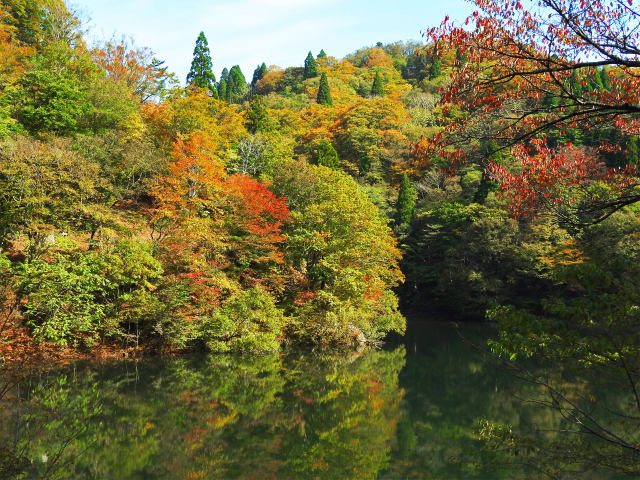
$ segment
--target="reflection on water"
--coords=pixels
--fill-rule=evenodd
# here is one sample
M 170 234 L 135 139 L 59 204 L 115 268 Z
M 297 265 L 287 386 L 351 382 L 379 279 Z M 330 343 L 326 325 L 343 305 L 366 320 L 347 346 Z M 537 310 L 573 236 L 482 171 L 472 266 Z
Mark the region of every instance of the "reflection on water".
M 521 381 L 467 345 L 448 324 L 423 324 L 408 335 L 405 345 L 362 354 L 297 353 L 284 356 L 206 356 L 76 365 L 68 369 L 29 378 L 5 397 L 0 413 L 0 445 L 6 445 L 4 464 L 0 448 L 0 478 L 120 479 L 308 479 L 546 478 L 536 468 L 535 445 L 552 445 L 567 421 L 562 411 L 531 400 L 540 400 L 543 386 Z M 493 439 L 483 441 L 478 437 L 481 418 L 511 425 L 514 431 L 531 433 L 521 455 L 512 455 Z M 567 471 L 581 472 L 586 462 L 573 459 L 546 470 L 564 479 Z M 483 345 L 491 331 L 487 326 L 470 326 L 462 330 L 473 341 Z M 585 379 L 564 382 L 583 392 L 590 388 Z M 624 394 L 609 391 L 608 395 L 624 403 Z M 8 450 L 17 458 L 6 457 Z

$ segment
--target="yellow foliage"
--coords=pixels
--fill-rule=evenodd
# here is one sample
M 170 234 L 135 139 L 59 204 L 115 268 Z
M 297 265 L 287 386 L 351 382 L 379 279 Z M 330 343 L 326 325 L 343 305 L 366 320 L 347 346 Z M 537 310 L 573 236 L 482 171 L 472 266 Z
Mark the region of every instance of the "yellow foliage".
M 550 267 L 565 266 L 584 263 L 590 257 L 585 256 L 583 251 L 575 247 L 576 243 L 575 240 L 569 240 L 559 245 L 559 249 L 550 256 L 545 256 L 539 257 L 539 260 Z

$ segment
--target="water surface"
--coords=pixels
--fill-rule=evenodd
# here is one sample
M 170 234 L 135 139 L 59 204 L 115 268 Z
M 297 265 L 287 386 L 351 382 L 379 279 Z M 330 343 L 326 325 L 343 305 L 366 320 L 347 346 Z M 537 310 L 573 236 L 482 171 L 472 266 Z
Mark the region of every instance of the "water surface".
M 401 344 L 388 344 L 381 350 L 362 353 L 301 352 L 270 356 L 194 356 L 77 364 L 71 367 L 29 378 L 7 396 L 0 410 L 0 443 L 20 452 L 20 460 L 14 463 L 14 478 L 109 479 L 415 479 L 546 478 L 542 471 L 536 471 L 535 456 L 514 457 L 478 438 L 482 418 L 502 423 L 541 442 L 553 441 L 566 422 L 563 412 L 540 403 L 543 387 L 515 378 L 514 373 L 472 346 L 483 346 L 494 331 L 487 325 L 465 325 L 459 332 L 448 323 L 415 323 Z M 583 461 L 556 478 L 588 478 L 589 467 Z M 587 384 L 563 379 L 584 391 Z M 610 476 L 607 472 L 599 472 L 595 479 Z M 566 465 L 551 468 L 559 473 Z

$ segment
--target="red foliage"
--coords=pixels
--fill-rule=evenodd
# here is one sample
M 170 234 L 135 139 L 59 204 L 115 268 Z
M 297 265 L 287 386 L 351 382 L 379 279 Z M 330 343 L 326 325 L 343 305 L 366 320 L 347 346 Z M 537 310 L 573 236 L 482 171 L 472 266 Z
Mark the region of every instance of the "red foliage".
M 594 180 L 603 180 L 623 197 L 600 203 L 603 209 L 613 209 L 640 200 L 638 194 L 628 189 L 635 184 L 633 167 L 608 172 L 600 166 L 594 152 L 562 150 L 557 152 L 534 144 L 535 154 L 530 154 L 521 147 L 553 130 L 561 131 L 571 128 L 586 130 L 603 125 L 615 127 L 623 134 L 640 134 L 640 77 L 635 73 L 640 64 L 640 16 L 629 1 L 522 0 L 473 0 L 478 9 L 460 27 L 445 20 L 439 27 L 428 30 L 427 36 L 439 46 L 438 52 L 456 49 L 465 61 L 452 70 L 451 81 L 442 91 L 445 117 L 447 104 L 454 105 L 469 115 L 458 115 L 434 138 L 415 147 L 415 156 L 425 158 L 439 156 L 448 159 L 453 166 L 472 158 L 474 140 L 483 139 L 493 141 L 499 146 L 516 147 L 513 153 L 522 162 L 523 174 L 511 175 L 498 165 L 491 165 L 490 173 L 500 181 L 503 191 L 513 202 L 512 211 L 527 214 L 547 203 L 545 197 L 559 203 L 572 200 L 553 195 L 566 187 L 584 187 Z
M 249 230 L 252 234 L 262 236 L 267 242 L 279 242 L 285 239 L 280 233 L 280 228 L 283 222 L 287 220 L 290 214 L 287 205 L 286 199 L 282 197 L 278 198 L 261 183 L 247 175 L 231 175 L 226 182 L 230 192 L 240 198 L 241 215 L 246 222 Z
M 223 164 L 215 154 L 217 145 L 207 135 L 194 133 L 188 141 L 176 140 L 173 147 L 173 159 L 166 174 L 159 175 L 151 192 L 156 202 L 150 214 L 154 239 L 160 242 L 167 271 L 178 281 L 187 285 L 192 301 L 179 312 L 187 319 L 199 317 L 219 305 L 225 293 L 220 285 L 220 271 L 224 270 L 246 285 L 277 289 L 281 288 L 282 280 L 277 267 L 284 262 L 278 245 L 285 240 L 280 228 L 290 215 L 285 198 L 278 198 L 262 183 L 246 175 L 227 175 Z
M 554 151 L 544 146 L 541 142 L 537 142 L 536 153 L 532 155 L 525 149 L 521 147 L 517 149 L 517 157 L 521 160 L 522 171 L 516 174 L 507 171 L 503 165 L 491 162 L 487 173 L 495 180 L 499 182 L 502 194 L 508 199 L 510 212 L 516 217 L 524 217 L 533 215 L 543 208 L 563 204 L 572 204 L 579 200 L 570 194 L 576 190 L 583 188 L 590 182 L 597 179 L 605 180 L 607 170 L 603 163 L 598 161 L 592 149 L 578 148 L 569 145 L 558 151 Z

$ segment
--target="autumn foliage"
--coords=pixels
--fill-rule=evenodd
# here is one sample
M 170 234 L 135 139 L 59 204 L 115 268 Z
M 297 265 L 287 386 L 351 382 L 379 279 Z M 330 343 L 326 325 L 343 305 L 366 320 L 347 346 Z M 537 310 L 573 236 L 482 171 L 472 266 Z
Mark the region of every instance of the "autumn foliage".
M 493 142 L 497 149 L 508 151 L 519 164 L 524 174 L 513 171 L 511 177 L 501 173 L 504 167 L 492 166 L 492 171 L 508 181 L 502 183 L 503 189 L 512 184 L 515 189 L 508 194 L 514 213 L 529 213 L 534 204 L 524 183 L 532 179 L 529 190 L 539 189 L 532 177 L 532 158 L 540 159 L 540 169 L 549 168 L 542 176 L 557 177 L 558 186 L 578 179 L 586 193 L 580 199 L 592 198 L 593 202 L 577 201 L 575 215 L 590 214 L 590 221 L 601 221 L 614 211 L 639 199 L 632 176 L 633 168 L 622 167 L 623 172 L 589 167 L 603 162 L 605 155 L 617 146 L 605 139 L 579 156 L 592 156 L 570 167 L 571 162 L 558 161 L 566 155 L 559 147 L 558 137 L 570 135 L 578 129 L 585 133 L 614 127 L 622 136 L 635 135 L 639 132 L 638 79 L 633 70 L 638 67 L 638 16 L 631 2 L 547 0 L 540 2 L 524 2 L 476 0 L 477 9 L 461 27 L 446 21 L 439 27 L 430 29 L 426 35 L 444 49 L 456 49 L 465 62 L 459 62 L 450 82 L 443 90 L 442 101 L 446 109 L 460 109 L 466 114 L 457 116 L 422 151 L 423 156 L 440 155 L 459 165 L 474 158 L 473 140 L 482 139 Z M 603 196 L 588 188 L 588 183 L 606 182 L 617 193 Z M 551 205 L 558 205 L 562 201 L 556 196 Z M 522 184 L 511 181 L 519 176 Z M 548 202 L 536 202 L 540 206 Z

